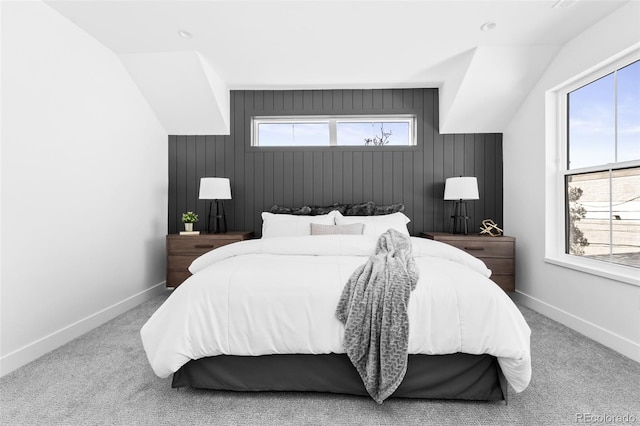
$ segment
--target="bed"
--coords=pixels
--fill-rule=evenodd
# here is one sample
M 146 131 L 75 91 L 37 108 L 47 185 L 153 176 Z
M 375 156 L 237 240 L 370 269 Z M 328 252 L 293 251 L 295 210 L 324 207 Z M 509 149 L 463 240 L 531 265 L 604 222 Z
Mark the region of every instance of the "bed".
M 344 326 L 336 317 L 336 308 L 345 284 L 353 272 L 373 254 L 380 234 L 393 228 L 407 234 L 408 218 L 399 212 L 375 216 L 344 216 L 338 210 L 314 216 L 263 213 L 263 238 L 234 243 L 212 251 L 195 260 L 189 268 L 193 275 L 177 288 L 141 329 L 142 342 L 152 369 L 160 377 L 173 376 L 172 386 L 241 391 L 312 391 L 367 395 L 367 391 L 344 350 Z M 411 252 L 421 275 L 406 307 L 409 323 L 407 368 L 403 381 L 391 396 L 477 400 L 507 400 L 507 383 L 518 393 L 527 387 L 531 377 L 529 341 L 530 330 L 518 309 L 504 292 L 489 279 L 490 272 L 481 261 L 456 248 L 432 240 L 410 237 Z

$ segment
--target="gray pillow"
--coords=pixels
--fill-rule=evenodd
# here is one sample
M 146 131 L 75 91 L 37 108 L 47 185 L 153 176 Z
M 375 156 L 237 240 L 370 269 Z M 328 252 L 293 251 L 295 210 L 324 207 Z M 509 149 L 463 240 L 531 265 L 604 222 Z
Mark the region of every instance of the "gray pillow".
M 345 225 L 327 225 L 321 224 L 311 223 L 311 235 L 334 235 L 338 234 L 359 235 L 363 234 L 364 224 L 360 223 L 356 223 Z
M 375 208 L 375 204 L 371 201 L 365 203 L 359 204 L 349 204 L 346 209 L 343 215 L 348 216 L 370 216 L 374 214 Z

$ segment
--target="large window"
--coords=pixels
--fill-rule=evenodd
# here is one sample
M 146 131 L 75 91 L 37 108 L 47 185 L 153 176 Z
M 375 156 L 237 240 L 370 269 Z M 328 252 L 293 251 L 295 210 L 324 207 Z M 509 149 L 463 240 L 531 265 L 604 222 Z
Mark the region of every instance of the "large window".
M 559 121 L 565 130 L 566 163 L 560 172 L 563 176 L 565 200 L 565 253 L 572 255 L 636 268 L 640 268 L 640 60 L 629 63 L 618 64 L 580 81 L 562 93 L 564 100 L 565 121 Z
M 377 115 L 375 116 L 298 116 L 276 117 L 253 117 L 252 122 L 252 146 L 261 147 L 342 146 L 411 146 L 416 144 L 415 137 L 415 115 Z

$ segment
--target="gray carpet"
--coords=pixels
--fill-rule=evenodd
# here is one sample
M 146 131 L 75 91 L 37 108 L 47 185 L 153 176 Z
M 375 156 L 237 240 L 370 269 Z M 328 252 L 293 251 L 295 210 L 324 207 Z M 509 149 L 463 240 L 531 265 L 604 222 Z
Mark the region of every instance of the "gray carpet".
M 202 424 L 228 425 L 249 424 L 272 425 L 302 424 L 367 425 L 567 425 L 584 423 L 617 424 L 626 420 L 640 424 L 640 364 L 629 359 L 527 308 L 520 308 L 532 329 L 533 380 L 527 390 L 520 394 L 510 393 L 509 403 L 429 400 L 391 399 L 380 405 L 365 397 L 312 393 L 244 393 L 170 389 L 170 379 L 157 379 L 148 365 L 140 342 L 139 331 L 144 322 L 167 297 L 168 293 L 149 301 L 79 338 L 0 379 L 0 423 L 4 425 L 82 425 L 105 424 L 129 425 Z

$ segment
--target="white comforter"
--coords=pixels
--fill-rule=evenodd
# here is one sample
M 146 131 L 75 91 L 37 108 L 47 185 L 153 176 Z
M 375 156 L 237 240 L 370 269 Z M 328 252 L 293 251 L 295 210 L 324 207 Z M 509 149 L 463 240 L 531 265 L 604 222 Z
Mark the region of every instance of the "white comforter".
M 344 353 L 343 342 L 344 326 L 334 315 L 343 288 L 352 272 L 374 254 L 376 239 L 368 236 L 328 235 L 248 240 L 228 245 L 210 252 L 195 260 L 189 269 L 194 275 L 184 282 L 151 317 L 141 330 L 142 342 L 152 368 L 159 377 L 167 377 L 191 359 L 217 355 L 259 355 L 292 353 L 309 354 Z M 412 237 L 413 252 L 421 277 L 409 301 L 409 354 L 487 353 L 496 356 L 507 379 L 517 393 L 527 388 L 531 376 L 529 337 L 530 330 L 519 310 L 499 287 L 487 278 L 491 273 L 481 261 L 454 247 L 431 240 Z

